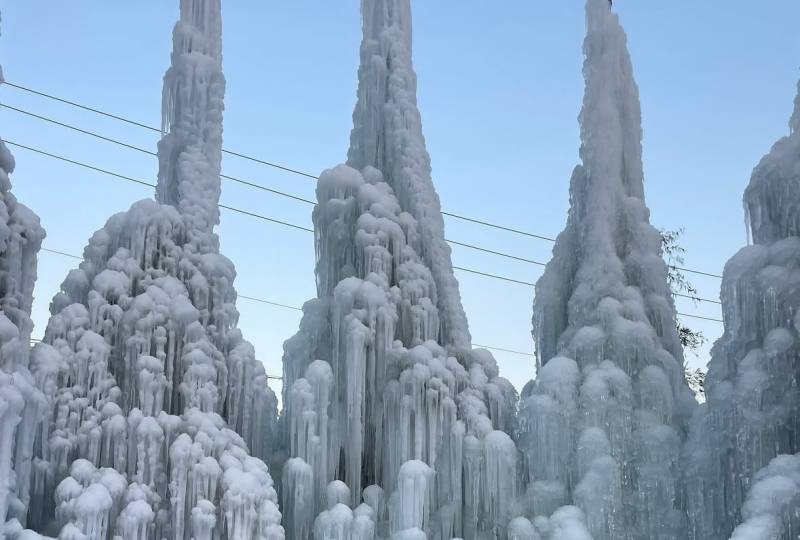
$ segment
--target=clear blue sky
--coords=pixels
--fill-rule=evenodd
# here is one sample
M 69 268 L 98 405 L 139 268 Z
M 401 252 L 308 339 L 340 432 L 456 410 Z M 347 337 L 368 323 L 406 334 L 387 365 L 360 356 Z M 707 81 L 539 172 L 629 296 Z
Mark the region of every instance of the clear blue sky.
M 437 188 L 446 210 L 553 236 L 563 227 L 568 201 L 568 179 L 577 159 L 578 135 L 577 117 L 582 97 L 581 50 L 584 28 L 582 0 L 415 0 L 414 58 L 419 79 L 419 101 Z M 626 28 L 642 98 L 647 201 L 656 227 L 686 229 L 687 266 L 716 273 L 746 241 L 741 196 L 753 167 L 778 137 L 786 133 L 800 65 L 800 4 L 795 0 L 681 0 L 671 1 L 617 0 L 616 7 Z M 224 63 L 228 84 L 225 119 L 225 147 L 316 173 L 345 159 L 355 95 L 360 25 L 357 0 L 227 0 L 224 9 Z M 0 58 L 7 79 L 157 126 L 160 121 L 161 78 L 168 64 L 178 0 L 80 0 L 0 0 L 3 19 Z M 88 238 L 110 215 L 151 194 L 149 189 L 14 148 L 18 166 L 13 178 L 15 195 L 42 217 L 49 248 L 80 254 Z M 225 212 L 220 231 L 223 252 L 237 264 L 239 293 L 298 306 L 314 295 L 312 235 Z M 459 272 L 464 301 L 475 342 L 530 352 L 531 288 Z M 0 136 L 149 181 L 156 181 L 155 159 L 0 109 Z M 239 300 L 240 325 L 271 374 L 280 374 L 281 343 L 296 331 L 300 313 Z M 0 101 L 154 150 L 157 135 L 2 86 Z M 546 262 L 552 246 L 546 242 L 447 219 L 447 237 Z M 310 225 L 310 207 L 225 182 L 222 199 L 228 204 L 306 226 Z M 224 172 L 313 199 L 313 181 L 226 156 Z M 75 261 L 42 252 L 34 307 L 35 335 L 43 333 L 49 301 Z M 535 282 L 541 268 L 455 247 L 455 264 Z M 496 352 L 502 371 L 518 388 L 534 375 L 533 358 Z M 719 306 L 678 301 L 680 311 L 719 318 Z M 719 280 L 691 276 L 702 296 L 717 297 Z M 721 333 L 721 324 L 685 319 L 713 340 Z M 689 362 L 698 366 L 708 360 L 705 352 Z

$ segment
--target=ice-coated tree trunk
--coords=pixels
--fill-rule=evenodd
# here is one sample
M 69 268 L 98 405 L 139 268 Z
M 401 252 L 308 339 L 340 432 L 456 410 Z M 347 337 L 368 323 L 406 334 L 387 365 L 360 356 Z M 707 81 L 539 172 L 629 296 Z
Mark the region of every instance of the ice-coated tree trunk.
M 562 505 L 574 504 L 584 512 L 586 525 L 595 540 L 685 538 L 679 466 L 680 445 L 695 402 L 683 377 L 683 357 L 675 326 L 676 315 L 663 262 L 659 232 L 650 225 L 643 189 L 641 110 L 624 32 L 606 0 L 586 1 L 587 34 L 584 44 L 585 97 L 580 117 L 581 133 L 580 164 L 575 168 L 570 185 L 570 209 L 566 228 L 557 238 L 552 260 L 537 283 L 532 331 L 537 345 L 539 370 L 535 382 L 525 388 L 521 410 L 521 448 L 526 457 L 529 517 L 546 516 Z
M 690 440 L 687 444 L 685 468 L 692 540 L 725 540 L 740 521 L 733 539 L 793 538 L 800 527 L 800 517 L 796 511 L 798 499 L 794 499 L 795 511 L 781 515 L 777 494 L 765 498 L 771 488 L 800 481 L 796 469 L 793 475 L 769 463 L 790 463 L 789 456 L 800 453 L 800 294 L 797 287 L 800 273 L 800 101 L 800 85 L 790 125 L 790 135 L 778 141 L 756 167 L 744 195 L 744 205 L 752 244 L 739 251 L 726 263 L 721 291 L 725 332 L 713 347 L 706 382 L 707 402 L 693 418 Z M 769 527 L 759 529 L 756 524 L 774 511 Z M 756 511 L 758 499 L 775 508 Z

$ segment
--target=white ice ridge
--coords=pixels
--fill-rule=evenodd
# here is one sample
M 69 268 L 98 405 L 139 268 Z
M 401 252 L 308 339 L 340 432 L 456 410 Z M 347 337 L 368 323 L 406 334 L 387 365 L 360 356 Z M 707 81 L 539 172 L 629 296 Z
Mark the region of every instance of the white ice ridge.
M 743 248 L 726 263 L 721 291 L 725 332 L 713 347 L 706 382 L 707 402 L 693 419 L 691 434 L 686 453 L 687 496 L 690 510 L 691 536 L 692 540 L 724 540 L 744 517 L 747 492 L 755 488 L 755 474 L 779 454 L 794 455 L 800 451 L 800 282 L 800 108 L 800 90 L 790 125 L 790 135 L 779 140 L 756 167 L 744 195 L 744 202 L 750 234 L 755 244 Z M 800 516 L 795 512 L 793 526 L 797 529 Z M 795 536 L 775 536 L 782 539 Z
M 517 452 L 512 439 L 501 430 L 512 431 L 516 396 L 510 383 L 499 377 L 495 361 L 486 350 L 466 351 L 466 368 L 440 344 L 436 288 L 431 272 L 418 255 L 420 234 L 415 217 L 403 210 L 379 171 L 368 166 L 363 173 L 342 165 L 322 173 L 317 189 L 318 205 L 314 211 L 317 251 L 317 273 L 320 298 L 306 303 L 299 333 L 284 344 L 284 395 L 287 449 L 291 458 L 284 468 L 282 488 L 288 538 L 305 539 L 311 530 L 320 538 L 345 538 L 326 531 L 342 529 L 347 507 L 356 515 L 368 517 L 379 538 L 417 528 L 438 538 L 462 537 L 469 540 L 506 526 L 516 494 Z M 425 479 L 427 497 L 411 522 L 396 516 L 397 505 L 410 509 L 403 494 L 408 475 L 426 467 L 433 473 Z M 341 481 L 345 495 L 331 501 L 330 482 Z
M 29 370 L 30 337 L 33 325 L 30 317 L 33 290 L 37 272 L 37 255 L 45 234 L 36 215 L 17 201 L 11 191 L 10 176 L 15 167 L 15 161 L 7 146 L 0 139 L 0 538 L 5 530 L 21 533 L 28 506 L 34 428 L 43 411 L 44 397 L 35 384 Z M 0 83 L 4 80 L 0 69 Z
M 466 351 L 470 348 L 471 340 L 466 316 L 460 298 L 459 286 L 453 272 L 450 250 L 444 239 L 444 227 L 439 198 L 432 183 L 430 158 L 427 152 L 416 95 L 417 80 L 412 63 L 412 29 L 410 0 L 362 0 L 363 36 L 360 55 L 358 98 L 353 115 L 354 125 L 351 135 L 347 164 L 360 171 L 369 165 L 381 171 L 387 184 L 392 188 L 401 208 L 415 217 L 419 235 L 418 254 L 431 273 L 437 288 L 436 306 L 439 312 L 440 341 L 444 346 Z
M 526 515 L 530 518 L 548 515 L 560 506 L 570 503 L 582 509 L 587 527 L 595 540 L 642 539 L 679 539 L 686 535 L 681 500 L 679 456 L 688 420 L 696 403 L 684 379 L 683 359 L 659 232 L 650 225 L 643 187 L 641 111 L 625 34 L 607 0 L 586 1 L 587 34 L 584 44 L 585 97 L 581 114 L 581 164 L 576 167 L 570 183 L 570 209 L 566 229 L 558 236 L 552 259 L 536 286 L 533 326 L 540 366 L 536 380 L 523 391 L 520 418 L 520 447 L 524 454 L 528 482 Z
M 220 60 L 220 0 L 182 0 L 180 21 L 175 25 L 172 64 L 165 78 L 164 111 L 166 133 L 159 146 L 160 167 L 158 199 L 136 202 L 129 211 L 115 215 L 90 240 L 79 268 L 70 272 L 51 305 L 51 316 L 42 342 L 33 349 L 31 370 L 36 386 L 47 396 L 46 413 L 32 432 L 34 452 L 30 507 L 25 525 L 41 533 L 76 539 L 278 540 L 283 538 L 277 495 L 265 461 L 271 456 L 277 401 L 252 347 L 238 331 L 234 265 L 218 252 L 218 240 L 213 228 L 218 220 L 219 164 L 224 86 Z

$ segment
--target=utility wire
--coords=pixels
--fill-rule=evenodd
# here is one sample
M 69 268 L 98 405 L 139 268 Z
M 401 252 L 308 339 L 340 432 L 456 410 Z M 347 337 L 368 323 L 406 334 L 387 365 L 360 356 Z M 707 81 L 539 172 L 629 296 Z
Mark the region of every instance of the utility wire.
M 150 183 L 110 171 L 81 162 L 24 145 L 5 139 L 4 142 L 10 145 L 44 155 L 55 159 L 60 160 L 98 172 L 106 174 L 117 178 L 152 187 L 157 187 Z M 221 204 L 218 207 L 231 211 L 287 227 L 312 233 L 315 231 L 306 227 L 274 219 L 264 215 Z M 495 274 L 462 267 L 454 265 L 452 269 L 486 277 L 527 286 L 534 287 L 534 283 L 515 279 Z M 483 251 L 490 251 L 483 248 L 479 248 L 468 244 L 459 244 Z M 686 316 L 706 319 L 705 317 L 686 315 Z M 720 322 L 723 321 L 716 319 L 708 319 Z M 501 255 L 517 258 L 513 256 L 503 254 Z M 695 298 L 687 295 L 678 295 L 681 296 L 687 296 L 694 299 Z M 498 252 L 491 252 L 497 254 L 501 254 Z M 704 300 L 706 301 L 713 302 L 712 300 Z
M 488 349 L 498 351 L 519 355 L 530 357 L 535 357 L 535 354 L 519 351 L 495 347 L 492 347 L 475 343 L 471 343 L 473 347 Z
M 71 130 L 94 137 L 104 141 L 108 142 L 152 156 L 157 157 L 157 153 L 84 129 L 4 104 L 0 103 L 0 107 L 4 107 Z M 284 192 L 250 181 L 222 174 L 222 178 L 288 198 L 311 205 L 316 207 L 316 202 L 299 196 Z M 544 263 L 470 244 L 452 240 L 446 239 L 448 243 L 491 254 L 539 266 L 546 266 Z M 280 223 L 291 227 L 313 232 L 311 229 L 281 222 Z M 235 211 L 239 210 L 220 205 L 224 208 Z M 52 154 L 40 152 L 53 158 Z M 29 147 L 24 147 L 29 150 L 37 151 Z M 472 221 L 476 221 L 469 218 L 462 218 Z
M 66 99 L 10 82 L 4 80 L 4 84 L 17 89 L 50 99 L 152 131 L 162 133 L 160 129 Z M 546 241 L 555 242 L 555 238 L 538 234 L 477 219 L 445 211 L 441 214 L 457 219 L 470 222 L 484 226 Z M 318 176 L 242 153 L 229 150 L 222 148 L 224 153 L 265 165 L 311 179 L 318 180 Z M 111 140 L 103 136 L 25 111 L 12 107 L 6 106 L 7 108 L 90 135 L 125 146 L 131 146 L 124 143 Z M 722 275 L 669 265 L 668 267 L 675 270 L 710 277 L 721 279 Z M 252 183 L 253 187 L 277 193 L 277 191 Z M 227 178 L 250 186 L 249 182 L 229 177 Z M 312 201 L 305 200 L 288 194 L 283 195 L 312 203 Z M 137 148 L 135 149 L 152 154 L 152 152 Z
M 3 139 L 6 144 L 31 151 L 55 159 L 60 160 L 121 179 L 152 187 L 156 187 L 155 185 L 147 182 L 110 171 L 48 152 L 17 143 L 8 139 Z M 264 215 L 229 206 L 221 204 L 218 207 L 231 211 L 277 224 L 303 231 L 313 233 L 314 230 L 306 227 L 274 219 Z M 533 286 L 532 283 L 496 275 L 471 269 L 453 266 L 453 268 L 458 270 L 525 285 Z M 478 249 L 485 250 L 467 244 L 461 244 Z
M 75 107 L 119 121 L 158 133 L 162 133 L 161 129 L 104 111 L 46 93 L 39 91 L 4 80 L 2 84 L 30 93 L 66 104 Z M 275 168 L 312 179 L 317 180 L 317 176 L 275 163 L 237 152 L 222 148 L 222 152 L 231 155 Z
M 157 153 L 84 129 L 4 104 L 0 103 L 0 106 L 84 134 L 152 156 L 157 157 Z M 314 201 L 249 181 L 226 175 L 221 173 L 222 178 L 311 205 L 316 206 Z M 449 239 L 444 239 L 448 243 L 510 259 L 530 264 L 545 267 L 545 263 L 490 249 Z M 276 220 L 220 204 L 221 208 L 263 219 L 290 227 L 306 231 L 313 232 L 312 229 Z M 461 219 L 523 234 L 530 235 L 532 234 L 491 224 L 470 218 L 453 214 L 446 214 Z M 688 298 L 697 301 L 720 304 L 719 301 L 677 293 L 676 296 Z M 51 154 L 33 149 L 29 147 L 23 147 L 29 150 L 41 153 L 50 157 L 56 157 Z M 553 240 L 549 238 L 532 235 L 545 240 Z

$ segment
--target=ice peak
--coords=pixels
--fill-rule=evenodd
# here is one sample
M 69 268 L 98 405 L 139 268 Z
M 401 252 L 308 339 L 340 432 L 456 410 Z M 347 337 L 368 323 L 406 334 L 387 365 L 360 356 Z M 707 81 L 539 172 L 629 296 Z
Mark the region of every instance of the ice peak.
M 162 101 L 162 130 L 164 134 L 159 144 L 159 171 L 156 195 L 159 202 L 176 206 L 188 220 L 190 232 L 210 233 L 219 221 L 219 207 L 223 104 L 225 81 L 221 67 L 221 0 L 180 0 L 180 19 L 173 30 L 173 49 L 170 67 L 165 74 Z
M 570 182 L 570 208 L 566 229 L 558 236 L 551 260 L 536 285 L 533 325 L 540 367 L 535 383 L 525 390 L 522 403 L 520 444 L 534 482 L 529 486 L 535 511 L 547 514 L 565 502 L 576 505 L 586 514 L 586 526 L 596 540 L 629 537 L 683 537 L 675 495 L 681 489 L 679 476 L 673 468 L 680 454 L 682 432 L 695 403 L 684 380 L 682 351 L 675 327 L 675 310 L 667 280 L 667 268 L 661 257 L 661 236 L 649 222 L 649 211 L 644 202 L 640 103 L 624 32 L 606 0 L 586 1 L 587 33 L 584 45 L 585 94 L 581 114 L 581 164 L 576 167 Z
M 411 9 L 409 0 L 364 0 L 362 4 L 363 34 L 360 57 L 358 97 L 353 116 L 354 122 L 347 164 L 357 170 L 372 167 L 381 171 L 385 181 L 393 190 L 401 208 L 419 221 L 419 250 L 424 262 L 430 269 L 436 283 L 442 342 L 459 350 L 468 350 L 471 341 L 466 316 L 461 303 L 458 283 L 453 274 L 450 250 L 444 240 L 444 227 L 439 198 L 432 183 L 430 158 L 427 152 L 416 95 L 417 82 L 412 63 Z
M 581 119 L 581 157 L 588 174 L 592 177 L 597 188 L 605 190 L 611 187 L 621 195 L 634 196 L 643 200 L 643 174 L 641 162 L 641 112 L 638 89 L 635 81 L 625 33 L 616 14 L 611 11 L 606 0 L 588 0 L 586 6 L 587 33 L 584 43 L 585 62 L 583 68 L 586 86 Z

